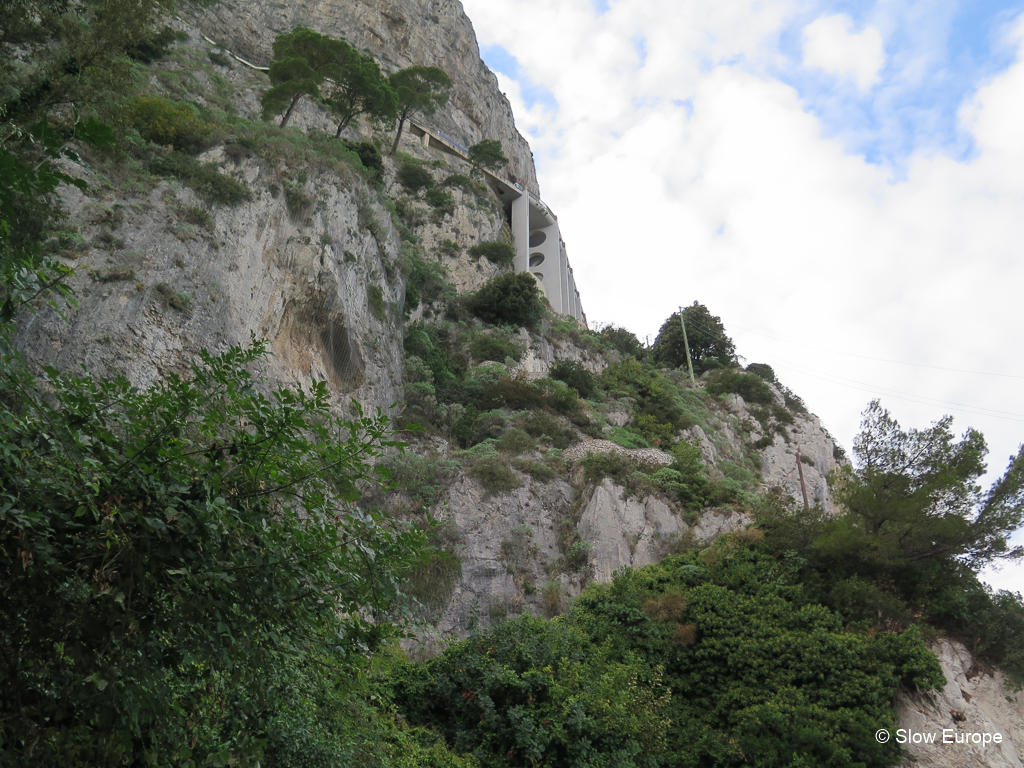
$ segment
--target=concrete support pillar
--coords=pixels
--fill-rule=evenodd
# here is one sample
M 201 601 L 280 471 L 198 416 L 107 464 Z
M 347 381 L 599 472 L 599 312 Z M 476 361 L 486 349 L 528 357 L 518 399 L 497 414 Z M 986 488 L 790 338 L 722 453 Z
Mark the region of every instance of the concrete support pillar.
M 514 265 L 515 271 L 529 271 L 529 257 L 530 215 L 529 196 L 524 193 L 512 201 L 512 218 L 511 227 L 515 252 Z

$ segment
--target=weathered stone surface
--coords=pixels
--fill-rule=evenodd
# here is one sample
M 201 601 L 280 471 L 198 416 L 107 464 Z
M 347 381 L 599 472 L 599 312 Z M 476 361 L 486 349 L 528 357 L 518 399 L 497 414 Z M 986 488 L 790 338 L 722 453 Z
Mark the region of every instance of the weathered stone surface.
M 92 248 L 73 262 L 79 269 L 74 285 L 79 306 L 64 309 L 66 321 L 49 309 L 29 318 L 17 337 L 29 360 L 69 369 L 83 362 L 95 376 L 122 372 L 136 385 L 145 386 L 172 372 L 185 372 L 203 347 L 216 354 L 232 344 L 248 345 L 251 333 L 268 340 L 272 353 L 266 371 L 274 382 L 306 384 L 326 380 L 344 409 L 353 397 L 366 405 L 388 407 L 400 398 L 402 362 L 399 330 L 404 287 L 397 273 L 398 245 L 387 213 L 359 178 L 312 172 L 301 189 L 312 201 L 308 215 L 291 215 L 281 192 L 273 193 L 276 171 L 250 160 L 224 169 L 250 186 L 255 199 L 240 206 L 212 208 L 208 227 L 187 222 L 188 211 L 205 209 L 192 191 L 166 181 L 137 195 L 87 197 L 74 189 L 65 190 L 64 201 Z M 360 225 L 360 208 L 381 222 L 379 238 Z M 385 311 L 374 310 L 369 293 L 379 290 Z
M 931 646 L 940 660 L 947 683 L 943 691 L 930 693 L 898 692 L 895 705 L 899 720 L 898 727 L 935 738 L 933 743 L 908 743 L 904 745 L 911 756 L 907 764 L 932 768 L 1021 768 L 1024 754 L 1024 693 L 1010 690 L 1005 674 L 998 670 L 986 670 L 980 667 L 969 651 L 961 643 L 941 638 Z M 956 743 L 957 734 L 962 739 L 972 733 L 1002 735 L 1002 744 Z M 944 736 L 953 743 L 943 743 Z
M 193 10 L 195 20 L 206 35 L 255 64 L 265 66 L 270 62 L 274 37 L 299 25 L 342 39 L 376 58 L 386 73 L 414 65 L 438 66 L 446 71 L 454 83 L 449 104 L 425 122 L 467 147 L 483 139 L 499 139 L 510 162 L 508 172 L 539 194 L 530 146 L 515 128 L 511 105 L 501 92 L 496 77 L 482 61 L 472 25 L 457 0 L 272 0 L 223 0 L 210 8 Z M 412 135 L 407 133 L 406 145 L 416 142 Z
M 524 607 L 538 615 L 541 611 L 540 586 L 549 580 L 547 566 L 559 559 L 558 524 L 567 512 L 574 496 L 571 486 L 560 480 L 544 484 L 520 474 L 524 485 L 504 495 L 490 496 L 474 479 L 461 476 L 449 490 L 445 502 L 434 511 L 439 518 L 454 521 L 464 539 L 461 580 L 456 586 L 449 605 L 435 626 L 441 635 L 465 636 L 474 617 L 484 626 L 503 615 L 518 615 Z M 502 555 L 502 543 L 510 540 L 512 529 L 526 525 L 531 529 L 526 544 L 532 550 L 523 569 L 517 572 Z M 562 587 L 566 597 L 579 593 L 582 579 L 575 575 L 562 577 Z

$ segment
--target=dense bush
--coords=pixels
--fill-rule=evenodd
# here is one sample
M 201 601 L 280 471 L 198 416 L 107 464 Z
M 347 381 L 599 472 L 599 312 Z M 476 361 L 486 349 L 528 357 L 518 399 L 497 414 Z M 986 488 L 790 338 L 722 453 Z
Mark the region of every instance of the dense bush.
M 200 151 L 215 127 L 212 123 L 208 123 L 200 118 L 195 107 L 188 103 L 178 102 L 155 96 L 143 96 L 134 100 L 130 108 L 130 113 L 132 124 L 144 139 L 160 146 L 172 146 L 178 151 L 192 153 Z
M 507 272 L 492 278 L 478 291 L 466 299 L 470 311 L 487 323 L 532 327 L 544 316 L 544 302 L 536 281 L 529 273 L 519 272 Z
M 396 177 L 400 184 L 406 189 L 411 192 L 416 192 L 423 190 L 432 188 L 434 184 L 434 179 L 428 170 L 417 163 L 407 161 L 402 164 L 397 173 Z
M 595 377 L 581 362 L 567 359 L 557 360 L 548 373 L 550 377 L 563 382 L 577 391 L 581 398 L 592 398 L 596 391 Z
M 497 266 L 508 267 L 512 266 L 515 256 L 515 250 L 512 244 L 507 241 L 490 241 L 478 243 L 468 249 L 469 255 L 475 259 L 483 257 L 487 259 Z
M 367 460 L 387 444 L 384 422 L 368 418 L 346 423 L 330 415 L 328 388 L 321 382 L 307 391 L 282 389 L 265 398 L 247 371 L 261 360 L 263 345 L 248 351 L 232 348 L 217 358 L 203 352 L 187 378 L 172 375 L 142 392 L 123 378 L 104 380 L 45 372 L 45 388 L 37 386 L 17 357 L 0 357 L 0 530 L 18 533 L 0 538 L 0 611 L 0 750 L 18 766 L 213 763 L 228 759 L 253 766 L 263 754 L 259 734 L 268 729 L 287 689 L 300 683 L 306 669 L 326 664 L 355 670 L 365 664 L 365 652 L 397 633 L 392 623 L 363 619 L 363 612 L 380 616 L 399 598 L 399 581 L 423 543 L 421 536 L 368 511 L 337 512 L 372 476 Z M 344 698 L 345 679 L 334 681 L 336 700 Z
M 581 595 L 571 615 L 572 624 L 584 629 L 591 642 L 601 644 L 612 660 L 634 663 L 646 670 L 664 669 L 664 682 L 671 687 L 669 749 L 671 766 L 892 766 L 900 762 L 900 749 L 895 743 L 879 744 L 873 736 L 878 728 L 894 726 L 895 716 L 890 704 L 899 684 L 926 690 L 944 683 L 938 663 L 914 629 L 900 634 L 850 632 L 840 617 L 809 600 L 784 562 L 758 550 L 757 536 L 742 532 L 720 540 L 711 550 L 672 557 L 658 565 L 619 574 L 611 585 L 593 585 Z
M 669 722 L 663 714 L 669 701 L 656 676 L 625 663 L 607 663 L 579 631 L 567 625 L 524 616 L 504 621 L 486 633 L 478 633 L 448 649 L 444 654 L 422 666 L 409 665 L 397 671 L 393 683 L 396 701 L 412 723 L 434 727 L 459 751 L 472 751 L 484 765 L 519 766 L 540 765 L 586 767 L 653 768 L 664 753 Z
M 732 366 L 735 360 L 735 346 L 718 317 L 712 316 L 704 305 L 696 303 L 674 314 L 663 323 L 651 351 L 655 361 L 673 368 L 687 366 L 686 349 L 688 343 L 693 369 L 698 374 L 715 368 Z M 686 328 L 685 335 L 681 322 L 680 316 L 685 320 Z
M 514 334 L 507 332 L 496 331 L 487 333 L 481 333 L 474 336 L 470 348 L 470 354 L 474 360 L 503 362 L 507 359 L 511 359 L 517 362 L 521 360 L 525 352 L 524 346 Z
M 252 199 L 251 193 L 247 186 L 221 173 L 215 163 L 201 163 L 193 157 L 180 152 L 173 152 L 166 155 L 158 155 L 149 161 L 147 167 L 150 172 L 158 175 L 176 178 L 192 188 L 205 200 L 214 204 L 237 205 Z
M 634 333 L 624 328 L 612 325 L 608 325 L 598 329 L 601 338 L 613 349 L 617 351 L 622 355 L 642 358 L 646 351 Z
M 754 373 L 746 373 L 733 369 L 721 369 L 712 373 L 706 387 L 708 394 L 717 395 L 732 393 L 738 394 L 746 403 L 755 404 L 769 405 L 775 403 L 775 397 L 768 385 L 762 377 Z
M 364 141 L 344 140 L 343 138 L 342 143 L 345 148 L 355 153 L 359 158 L 364 168 L 373 175 L 379 177 L 384 172 L 384 165 L 382 157 L 378 149 L 374 143 L 370 141 Z
M 411 313 L 422 303 L 430 307 L 437 302 L 455 299 L 455 289 L 446 279 L 446 270 L 440 263 L 423 258 L 416 250 L 412 249 L 406 254 L 405 263 L 406 284 L 405 309 L 407 313 Z

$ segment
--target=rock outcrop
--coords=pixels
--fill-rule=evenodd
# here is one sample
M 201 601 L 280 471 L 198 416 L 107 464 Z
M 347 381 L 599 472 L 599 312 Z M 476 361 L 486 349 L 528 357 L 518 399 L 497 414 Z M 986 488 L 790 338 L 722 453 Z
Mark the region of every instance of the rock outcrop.
M 437 66 L 445 70 L 454 83 L 448 106 L 429 119 L 429 124 L 467 147 L 484 139 L 499 139 L 510 162 L 508 172 L 539 195 L 536 174 L 529 145 L 515 128 L 511 106 L 499 87 L 495 76 L 482 61 L 472 24 L 457 0 L 346 0 L 342 2 L 323 2 L 319 0 L 223 0 L 209 9 L 195 11 L 197 23 L 207 36 L 254 63 L 266 66 L 270 60 L 274 38 L 300 25 L 346 41 L 366 53 L 373 55 L 387 73 L 413 65 Z
M 1000 670 L 982 667 L 962 643 L 942 638 L 931 645 L 940 662 L 948 683 L 942 691 L 924 694 L 900 691 L 897 696 L 898 728 L 905 732 L 891 735 L 907 740 L 903 745 L 910 755 L 909 765 L 933 768 L 1020 768 L 1024 763 L 1024 691 L 1013 691 Z M 993 743 L 996 733 L 1000 738 L 999 743 Z

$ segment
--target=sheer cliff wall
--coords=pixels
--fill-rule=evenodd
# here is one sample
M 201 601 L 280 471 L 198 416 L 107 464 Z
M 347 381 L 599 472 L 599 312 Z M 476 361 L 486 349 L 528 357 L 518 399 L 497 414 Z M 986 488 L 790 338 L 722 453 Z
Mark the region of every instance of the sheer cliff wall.
M 436 66 L 445 70 L 454 83 L 448 105 L 424 121 L 468 147 L 483 139 L 499 139 L 509 162 L 508 174 L 523 181 L 536 195 L 540 193 L 530 147 L 516 129 L 510 104 L 499 88 L 497 78 L 482 61 L 473 27 L 458 0 L 273 0 L 226 0 L 213 7 L 196 13 L 195 20 L 205 35 L 256 64 L 267 66 L 275 37 L 300 25 L 345 40 L 365 53 L 373 55 L 387 73 L 413 65 Z

